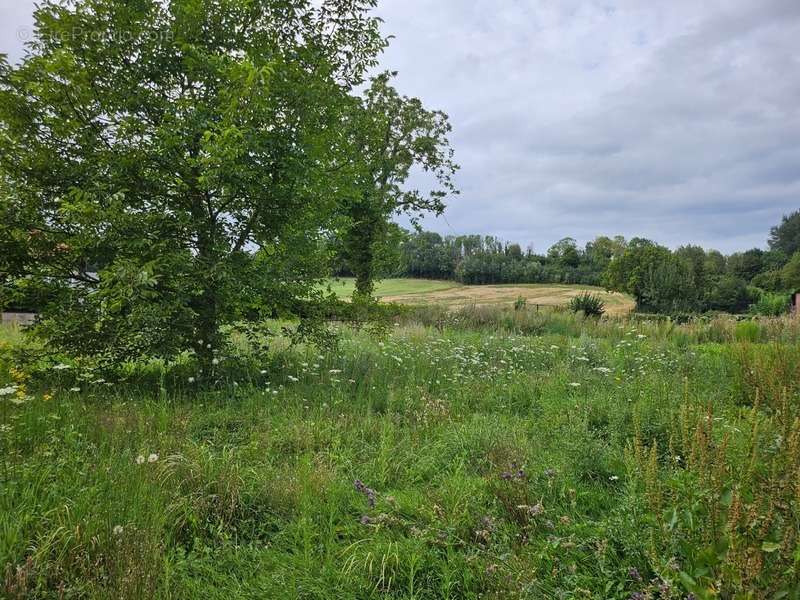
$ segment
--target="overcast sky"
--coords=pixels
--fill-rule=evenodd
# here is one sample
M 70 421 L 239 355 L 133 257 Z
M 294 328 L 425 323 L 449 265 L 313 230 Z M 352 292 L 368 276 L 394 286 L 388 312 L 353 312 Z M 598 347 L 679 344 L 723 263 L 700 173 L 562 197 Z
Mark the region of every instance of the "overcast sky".
M 457 179 L 463 194 L 450 202 L 444 218 L 425 220 L 425 227 L 444 233 L 486 233 L 544 250 L 561 237 L 572 236 L 582 243 L 600 234 L 648 237 L 671 247 L 692 242 L 729 252 L 765 244 L 769 229 L 782 215 L 800 208 L 800 0 L 551 0 L 382 0 L 379 13 L 385 20 L 384 33 L 396 36 L 383 58 L 383 67 L 399 71 L 399 90 L 449 114 L 454 128 L 451 140 L 462 168 Z M 30 29 L 33 0 L 0 0 L 0 51 L 17 60 Z

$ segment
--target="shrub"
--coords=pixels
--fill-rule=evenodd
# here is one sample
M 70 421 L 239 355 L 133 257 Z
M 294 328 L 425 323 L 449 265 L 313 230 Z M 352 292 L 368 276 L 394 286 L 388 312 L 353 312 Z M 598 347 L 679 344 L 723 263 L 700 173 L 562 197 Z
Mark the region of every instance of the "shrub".
M 789 305 L 789 300 L 785 294 L 767 292 L 763 292 L 755 303 L 751 304 L 748 311 L 752 314 L 766 316 L 779 316 L 787 312 Z
M 585 292 L 571 299 L 569 307 L 574 313 L 581 312 L 587 317 L 601 317 L 605 312 L 605 305 L 602 299 L 598 296 L 589 292 Z

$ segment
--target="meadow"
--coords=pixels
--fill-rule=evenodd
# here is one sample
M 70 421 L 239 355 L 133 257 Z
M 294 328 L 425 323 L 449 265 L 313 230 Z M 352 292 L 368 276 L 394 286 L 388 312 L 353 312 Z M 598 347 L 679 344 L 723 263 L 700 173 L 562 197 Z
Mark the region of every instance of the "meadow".
M 534 308 L 539 307 L 549 308 L 565 306 L 574 297 L 586 292 L 592 293 L 602 299 L 609 314 L 622 315 L 629 313 L 634 309 L 634 301 L 629 295 L 605 290 L 599 287 L 587 285 L 545 284 L 464 285 L 456 282 L 407 278 L 379 280 L 376 285 L 375 296 L 385 302 L 400 303 L 406 305 L 443 305 L 453 309 L 475 306 L 510 305 L 519 299 Z M 340 298 L 346 299 L 351 296 L 355 288 L 353 278 L 340 278 L 329 281 L 330 289 Z
M 399 296 L 407 296 L 417 294 L 425 294 L 460 287 L 458 283 L 451 281 L 445 281 L 426 279 L 400 278 L 388 278 L 375 282 L 374 296 L 378 298 L 385 298 Z M 355 278 L 342 277 L 328 280 L 327 287 L 340 298 L 349 299 L 355 290 Z
M 378 333 L 340 326 L 338 346 L 324 350 L 277 340 L 263 353 L 237 339 L 219 359 L 217 389 L 197 389 L 190 373 L 154 363 L 131 366 L 124 380 L 112 383 L 74 363 L 40 365 L 33 374 L 14 369 L 14 350 L 23 345 L 16 330 L 3 330 L 0 519 L 0 561 L 4 597 L 17 598 L 798 598 L 800 497 L 800 324 L 787 318 L 740 323 L 724 318 L 681 324 L 624 319 L 585 320 L 567 313 L 473 307 L 460 310 L 419 309 Z

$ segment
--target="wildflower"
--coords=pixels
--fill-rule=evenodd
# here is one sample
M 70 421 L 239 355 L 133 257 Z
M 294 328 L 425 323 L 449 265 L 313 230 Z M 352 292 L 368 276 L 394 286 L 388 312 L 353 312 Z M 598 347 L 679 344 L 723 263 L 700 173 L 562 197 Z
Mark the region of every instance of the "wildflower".
M 361 525 L 369 525 L 373 523 L 373 519 L 366 515 L 363 515 L 360 520 Z
M 640 573 L 636 567 L 631 567 L 628 571 L 628 576 L 633 580 L 639 582 L 637 581 L 642 581 L 642 577 Z
M 17 387 L 15 386 L 8 386 L 10 387 L 0 388 L 0 396 L 3 396 L 15 394 L 17 391 Z
M 291 382 L 295 382 L 295 383 L 299 381 L 299 378 L 296 377 L 291 375 L 288 375 L 287 377 Z
M 71 387 L 69 391 L 77 393 L 81 391 L 80 387 Z
M 43 394 L 42 398 L 44 401 L 48 401 L 52 399 L 53 398 L 52 394 L 48 393 L 44 393 L 46 394 Z
M 261 375 L 265 375 L 267 374 L 267 370 L 261 370 L 260 373 Z
M 149 463 L 154 463 L 159 459 L 159 455 L 155 453 L 151 453 L 148 457 L 148 459 L 147 459 Z
M 357 491 L 365 495 L 371 508 L 375 506 L 376 498 L 376 494 L 374 490 L 364 485 L 361 481 L 357 479 L 354 483 L 354 486 Z
M 339 374 L 343 372 L 339 369 L 332 369 L 328 371 L 330 372 L 328 373 L 333 374 Z
M 136 463 L 139 465 L 140 465 L 144 464 L 146 459 L 145 458 L 143 455 L 138 455 L 136 459 Z
M 524 505 L 518 505 L 517 509 L 527 512 L 531 516 L 538 516 L 544 512 L 544 506 L 540 503 L 536 503 L 538 504 L 532 506 Z
M 188 383 L 191 384 L 195 383 L 196 380 L 195 377 L 189 377 L 188 379 Z
M 578 382 L 573 382 L 569 383 L 569 385 L 570 387 L 577 388 L 581 386 L 582 385 Z
M 218 365 L 219 363 L 219 359 L 217 358 L 213 358 L 212 361 L 212 365 Z
M 113 533 L 116 537 L 117 536 L 121 535 L 124 531 L 123 526 L 119 525 L 116 525 L 113 529 Z
M 617 475 L 616 475 L 609 476 L 608 480 L 614 482 L 620 479 L 619 478 Z
M 52 367 L 55 370 L 62 370 L 68 369 L 72 368 L 68 365 L 63 363 L 60 363 Z

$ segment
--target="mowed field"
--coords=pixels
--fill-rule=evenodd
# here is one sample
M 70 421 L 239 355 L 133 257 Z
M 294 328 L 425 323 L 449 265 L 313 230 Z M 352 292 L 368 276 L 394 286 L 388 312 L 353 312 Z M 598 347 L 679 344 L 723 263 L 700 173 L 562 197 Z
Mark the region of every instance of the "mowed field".
M 386 279 L 376 285 L 375 295 L 383 301 L 414 305 L 420 305 L 434 303 L 443 304 L 456 308 L 467 305 L 495 305 L 512 304 L 520 297 L 524 298 L 530 306 L 550 307 L 567 305 L 571 298 L 588 291 L 602 297 L 606 305 L 606 311 L 610 314 L 627 314 L 634 309 L 634 300 L 625 294 L 609 292 L 599 287 L 584 285 L 546 284 L 482 285 L 462 285 L 455 282 L 418 279 Z M 331 281 L 331 289 L 341 297 L 350 297 L 354 288 L 354 281 L 348 277 Z

